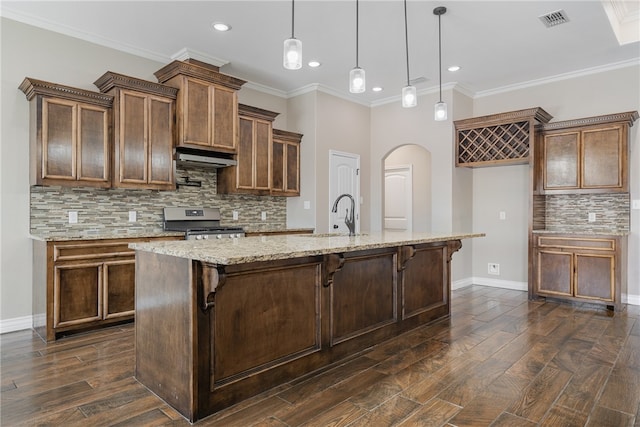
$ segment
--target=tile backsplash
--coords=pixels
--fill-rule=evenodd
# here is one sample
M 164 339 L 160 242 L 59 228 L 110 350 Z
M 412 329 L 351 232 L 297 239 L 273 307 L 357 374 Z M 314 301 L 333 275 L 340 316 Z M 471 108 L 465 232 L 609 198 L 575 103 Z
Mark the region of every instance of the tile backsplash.
M 286 227 L 286 197 L 217 194 L 216 187 L 217 173 L 213 169 L 190 168 L 181 167 L 176 170 L 177 183 L 183 183 L 188 176 L 189 181 L 200 181 L 202 186 L 180 186 L 177 191 L 166 191 L 123 189 L 101 189 L 85 187 L 31 186 L 30 204 L 31 208 L 30 228 L 31 234 L 52 237 L 56 236 L 105 234 L 124 235 L 128 233 L 152 233 L 162 231 L 162 208 L 173 206 L 199 206 L 220 208 L 223 225 L 241 226 L 250 229 L 280 229 Z M 69 224 L 68 211 L 78 211 L 78 223 Z M 129 211 L 136 211 L 137 222 L 129 222 Z M 234 222 L 232 214 L 234 210 L 238 212 L 238 220 Z M 266 212 L 266 221 L 261 220 L 261 212 Z
M 628 193 L 604 193 L 600 194 L 583 194 L 547 195 L 544 208 L 546 229 L 554 231 L 582 231 L 605 232 L 628 232 L 630 228 L 630 197 Z M 596 221 L 588 222 L 588 213 L 595 213 Z

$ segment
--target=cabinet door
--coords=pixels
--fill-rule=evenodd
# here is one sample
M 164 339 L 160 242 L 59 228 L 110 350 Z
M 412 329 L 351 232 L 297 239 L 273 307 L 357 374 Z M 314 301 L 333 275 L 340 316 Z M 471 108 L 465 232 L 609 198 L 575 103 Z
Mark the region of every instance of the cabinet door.
M 300 162 L 299 145 L 294 143 L 286 145 L 286 186 L 285 191 L 291 195 L 299 195 L 300 191 Z
M 135 304 L 135 260 L 125 260 L 121 261 L 106 262 L 104 265 L 104 285 L 103 283 L 104 318 L 107 319 L 117 317 L 131 316 L 134 314 Z
M 188 144 L 207 146 L 211 146 L 212 119 L 212 106 L 210 90 L 210 85 L 204 82 L 198 80 L 187 78 L 184 85 L 183 102 L 183 143 Z
M 285 172 L 284 168 L 285 144 L 274 140 L 272 147 L 272 176 L 271 187 L 272 193 L 277 194 L 284 192 L 285 186 Z
M 110 158 L 109 129 L 109 114 L 106 109 L 94 106 L 78 104 L 78 127 L 77 180 L 86 182 L 91 181 L 108 186 L 110 185 Z
M 582 188 L 622 188 L 623 184 L 622 175 L 622 163 L 624 156 L 622 144 L 622 126 L 617 126 L 605 129 L 585 130 L 582 134 Z
M 578 254 L 575 255 L 576 270 L 575 281 L 575 297 L 595 299 L 607 301 L 614 301 L 614 296 L 615 276 L 614 272 L 615 262 L 614 255 L 594 254 Z
M 237 188 L 242 189 L 253 189 L 253 170 L 254 148 L 254 120 L 241 117 L 239 120 L 239 130 L 237 162 L 237 178 Z
M 544 294 L 572 296 L 573 254 L 569 252 L 565 252 L 549 250 L 538 250 L 537 255 L 537 281 L 536 286 L 539 293 Z
M 77 103 L 69 101 L 53 99 L 43 99 L 42 104 L 42 161 L 40 178 L 48 179 L 76 180 L 77 127 Z
M 269 191 L 270 187 L 270 179 L 271 167 L 270 160 L 271 130 L 271 123 L 264 121 L 256 120 L 255 125 L 255 146 L 254 169 L 254 175 L 255 179 L 254 184 L 254 189 Z
M 115 169 L 118 173 L 117 178 L 118 183 L 139 185 L 148 183 L 147 172 L 147 146 L 148 142 L 146 108 L 147 110 L 147 99 L 146 95 L 131 91 L 120 91 L 119 107 L 119 118 L 116 122 L 116 128 L 118 133 L 115 162 Z
M 97 321 L 102 319 L 102 280 L 103 268 L 102 263 L 85 263 L 81 264 L 54 267 L 54 328 L 62 327 Z
M 579 188 L 579 132 L 573 132 L 569 133 L 545 135 L 544 140 L 544 189 L 575 189 Z
M 149 140 L 148 175 L 150 184 L 172 188 L 174 183 L 173 160 L 173 133 L 174 111 L 174 104 L 173 100 L 166 99 L 155 97 L 150 97 L 148 113 L 149 117 Z
M 234 90 L 216 86 L 211 87 L 213 102 L 212 146 L 218 149 L 229 152 L 235 151 L 236 145 L 236 124 L 237 98 Z

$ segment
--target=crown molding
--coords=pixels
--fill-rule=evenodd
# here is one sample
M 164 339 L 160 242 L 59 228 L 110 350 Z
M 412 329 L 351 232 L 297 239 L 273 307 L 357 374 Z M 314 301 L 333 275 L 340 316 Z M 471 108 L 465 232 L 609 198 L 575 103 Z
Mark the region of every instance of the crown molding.
M 76 29 L 47 20 L 39 18 L 13 10 L 3 4 L 1 9 L 2 13 L 0 16 L 42 29 L 51 31 L 109 48 L 161 63 L 166 63 L 172 60 L 168 56 L 144 49 L 85 32 L 76 30 Z
M 588 68 L 581 70 L 565 73 L 539 79 L 532 80 L 524 82 L 476 92 L 475 98 L 479 98 L 517 90 L 561 81 L 565 80 L 624 68 L 634 66 L 640 65 L 640 57 L 633 59 L 595 67 Z
M 219 67 L 219 68 L 229 63 L 229 61 L 216 57 L 210 55 L 206 53 L 201 52 L 185 47 L 172 55 L 171 58 L 173 60 L 177 60 L 184 61 L 189 59 L 193 59 Z
M 242 88 L 246 88 L 254 90 L 259 92 L 286 99 L 288 96 L 287 92 L 254 82 L 248 82 L 244 84 Z

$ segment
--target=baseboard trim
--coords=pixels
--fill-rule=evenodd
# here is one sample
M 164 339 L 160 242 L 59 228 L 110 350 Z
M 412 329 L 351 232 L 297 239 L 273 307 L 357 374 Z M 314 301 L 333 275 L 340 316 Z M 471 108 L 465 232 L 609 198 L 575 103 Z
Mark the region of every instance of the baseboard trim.
M 22 317 L 0 320 L 0 334 L 1 334 L 23 330 L 32 329 L 32 316 L 24 316 Z
M 460 289 L 469 286 L 473 284 L 491 287 L 515 290 L 524 291 L 528 290 L 528 282 L 521 282 L 487 278 L 479 277 L 471 277 L 469 278 L 462 279 L 452 282 L 452 290 Z
M 623 294 L 622 297 L 622 301 L 630 305 L 640 305 L 640 295 L 627 294 Z

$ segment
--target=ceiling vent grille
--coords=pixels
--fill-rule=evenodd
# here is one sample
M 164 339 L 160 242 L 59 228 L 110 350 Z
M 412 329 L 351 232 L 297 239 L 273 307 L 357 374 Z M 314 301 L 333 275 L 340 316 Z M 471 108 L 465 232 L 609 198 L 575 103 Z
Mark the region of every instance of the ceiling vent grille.
M 544 23 L 547 28 L 549 28 L 565 23 L 569 21 L 569 19 L 565 11 L 561 9 L 538 17 Z

